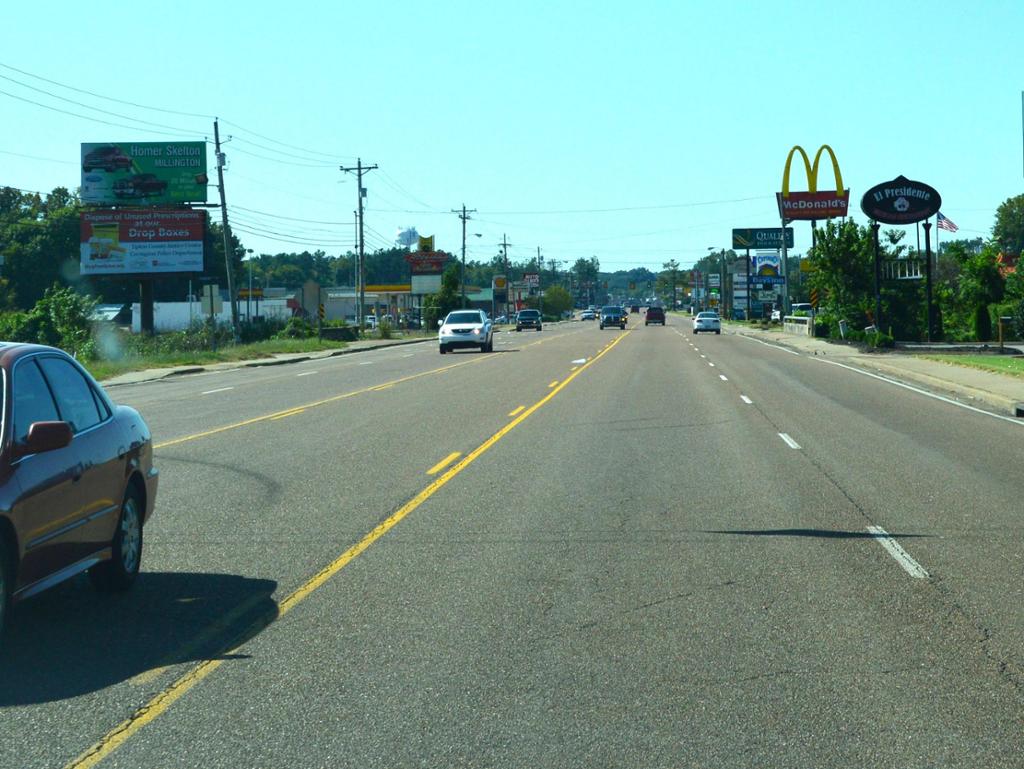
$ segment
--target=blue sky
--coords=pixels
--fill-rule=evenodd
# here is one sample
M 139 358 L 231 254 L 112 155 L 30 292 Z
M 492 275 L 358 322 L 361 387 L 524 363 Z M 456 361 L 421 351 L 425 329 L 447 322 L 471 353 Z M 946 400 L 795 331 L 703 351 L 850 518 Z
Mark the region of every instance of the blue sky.
M 161 140 L 127 117 L 168 126 L 182 139 L 212 138 L 212 115 L 220 116 L 230 166 L 225 180 L 229 203 L 245 246 L 267 253 L 317 248 L 340 254 L 353 242 L 354 179 L 337 169 L 358 157 L 381 168 L 367 175 L 367 247 L 384 246 L 406 225 L 436 236 L 438 248 L 458 252 L 462 223 L 449 210 L 464 204 L 479 211 L 468 225 L 470 258 L 489 259 L 506 233 L 516 260 L 537 253 L 565 263 L 596 254 L 603 269 L 654 268 L 673 257 L 688 266 L 713 248 L 730 245 L 732 227 L 779 226 L 775 202 L 786 154 L 795 143 L 813 153 L 822 142 L 834 147 L 856 208 L 866 188 L 901 174 L 936 186 L 944 200 L 943 211 L 969 237 L 989 235 L 997 205 L 1023 190 L 1020 30 L 1024 28 L 1024 3 L 1017 1 L 812 4 L 807 2 L 457 3 L 315 3 L 296 0 L 287 4 L 16 3 L 6 6 L 0 44 L 0 137 L 0 184 L 33 190 L 78 186 L 79 142 Z M 121 100 L 191 115 L 143 109 L 62 88 L 63 84 Z M 810 224 L 796 223 L 796 251 L 810 243 Z M 28 89 L 28 85 L 117 115 L 104 114 Z M 21 101 L 12 95 L 76 113 L 72 116 Z M 84 115 L 136 128 L 91 123 Z

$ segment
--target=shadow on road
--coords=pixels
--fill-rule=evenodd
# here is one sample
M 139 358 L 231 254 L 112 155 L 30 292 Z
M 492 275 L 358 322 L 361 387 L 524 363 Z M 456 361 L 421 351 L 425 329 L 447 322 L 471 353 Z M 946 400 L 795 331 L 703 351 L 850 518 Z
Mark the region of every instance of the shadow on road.
M 212 657 L 260 632 L 277 617 L 278 607 L 272 598 L 277 582 L 227 574 L 142 572 L 132 590 L 122 594 L 98 594 L 83 576 L 16 607 L 0 653 L 0 706 L 22 705 L 62 700 L 96 691 L 166 665 Z
M 865 531 L 850 531 L 798 528 L 788 528 L 786 529 L 752 530 L 705 530 L 700 533 L 715 534 L 759 536 L 777 536 L 808 537 L 830 539 L 868 539 L 885 538 L 880 535 Z M 901 533 L 889 533 L 888 538 L 930 538 L 936 535 Z

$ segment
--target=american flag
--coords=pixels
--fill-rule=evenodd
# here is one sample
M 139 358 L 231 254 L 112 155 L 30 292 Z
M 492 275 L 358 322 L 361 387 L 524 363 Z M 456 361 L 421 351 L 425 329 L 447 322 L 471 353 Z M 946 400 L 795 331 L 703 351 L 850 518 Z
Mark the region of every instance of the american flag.
M 937 215 L 937 227 L 950 232 L 957 232 L 959 228 L 953 221 L 946 217 L 940 212 Z

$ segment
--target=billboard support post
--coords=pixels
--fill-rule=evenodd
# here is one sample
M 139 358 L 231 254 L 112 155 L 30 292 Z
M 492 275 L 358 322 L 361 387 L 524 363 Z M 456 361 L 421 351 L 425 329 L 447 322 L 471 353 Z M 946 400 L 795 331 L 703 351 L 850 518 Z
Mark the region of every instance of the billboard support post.
M 139 281 L 140 291 L 140 318 L 141 332 L 145 335 L 153 335 L 154 331 L 154 297 L 152 281 L 148 279 L 144 278 Z
M 926 341 L 930 343 L 934 340 L 934 323 L 933 290 L 932 258 L 930 232 L 932 225 L 930 221 L 926 221 L 923 225 L 925 232 L 926 268 L 926 302 L 927 334 Z
M 221 205 L 226 276 L 231 312 L 233 334 L 236 342 L 240 339 L 239 328 L 237 299 L 234 292 L 234 284 L 233 267 L 231 255 L 231 241 L 223 174 L 224 156 L 221 150 L 218 120 L 214 120 L 215 147 L 218 178 L 218 187 Z

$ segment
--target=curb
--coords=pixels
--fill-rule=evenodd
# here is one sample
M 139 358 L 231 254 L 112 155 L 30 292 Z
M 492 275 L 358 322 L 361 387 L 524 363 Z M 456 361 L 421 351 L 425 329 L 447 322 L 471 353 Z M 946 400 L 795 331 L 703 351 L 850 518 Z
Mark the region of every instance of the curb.
M 878 361 L 857 361 L 853 364 L 859 368 L 884 373 L 898 380 L 903 380 L 962 397 L 977 402 L 986 404 L 1010 416 L 1022 416 L 1024 405 L 1014 399 L 1004 397 L 990 392 L 918 372 L 912 371 Z
M 346 348 L 326 351 L 325 355 L 309 355 L 293 358 L 229 362 L 231 368 L 256 368 L 270 366 L 277 366 L 313 360 L 330 358 L 342 355 L 373 351 L 393 347 L 436 341 L 436 338 L 427 337 L 422 339 L 402 340 L 396 341 L 389 344 L 381 344 L 353 349 Z M 114 383 L 109 380 L 99 382 L 105 388 L 141 384 L 158 381 L 172 377 L 201 373 L 219 370 L 208 366 L 197 366 L 178 369 L 174 369 L 132 382 L 122 382 Z M 229 365 L 221 364 L 213 364 L 219 366 L 224 365 L 226 370 Z

